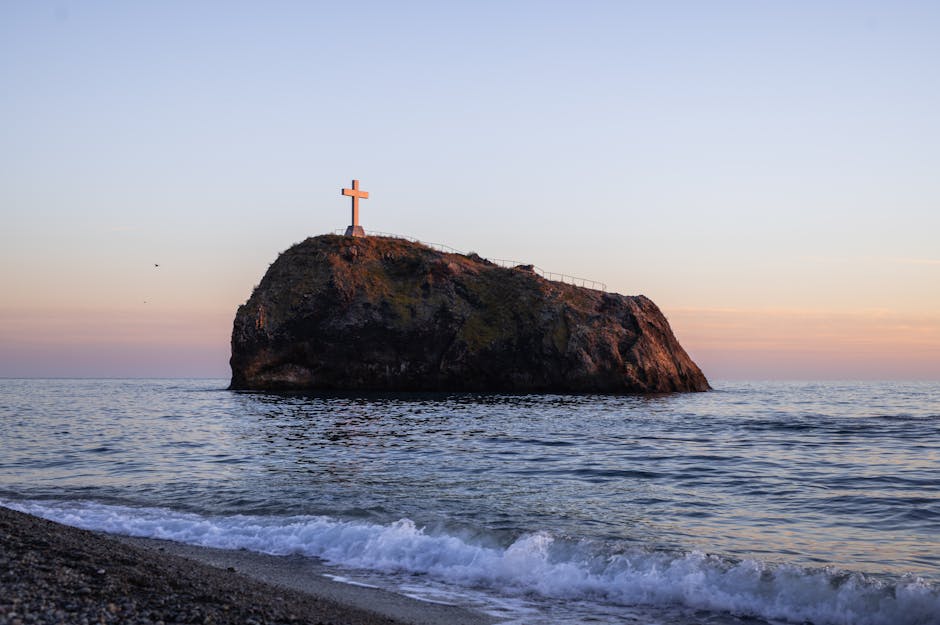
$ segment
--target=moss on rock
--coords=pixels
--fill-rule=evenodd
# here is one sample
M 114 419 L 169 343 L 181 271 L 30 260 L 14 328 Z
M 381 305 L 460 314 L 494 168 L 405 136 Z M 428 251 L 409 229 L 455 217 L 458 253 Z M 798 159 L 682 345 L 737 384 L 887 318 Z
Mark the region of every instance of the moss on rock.
M 299 242 L 278 257 L 246 303 L 237 310 L 232 337 L 232 388 L 253 389 L 467 390 L 525 392 L 659 392 L 708 390 L 707 381 L 676 340 L 657 306 L 643 296 L 626 297 L 546 280 L 526 268 L 502 268 L 475 255 L 450 254 L 400 239 L 376 237 L 360 238 L 326 235 Z

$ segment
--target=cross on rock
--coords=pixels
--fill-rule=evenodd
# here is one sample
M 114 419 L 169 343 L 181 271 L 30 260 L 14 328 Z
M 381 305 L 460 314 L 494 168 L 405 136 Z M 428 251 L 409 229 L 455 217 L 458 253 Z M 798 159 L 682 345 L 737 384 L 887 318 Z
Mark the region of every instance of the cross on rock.
M 369 199 L 369 192 L 359 190 L 359 180 L 352 180 L 352 188 L 343 188 L 340 193 L 344 196 L 350 196 L 352 199 L 352 212 L 351 225 L 346 228 L 345 235 L 347 236 L 362 237 L 366 236 L 364 229 L 359 224 L 359 199 Z

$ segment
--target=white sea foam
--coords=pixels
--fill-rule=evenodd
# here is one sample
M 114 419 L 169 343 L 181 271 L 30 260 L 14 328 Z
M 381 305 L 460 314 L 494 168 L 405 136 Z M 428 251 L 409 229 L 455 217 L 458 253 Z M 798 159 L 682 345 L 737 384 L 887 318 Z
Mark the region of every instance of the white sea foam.
M 598 601 L 626 605 L 681 606 L 798 623 L 810 622 L 820 625 L 927 625 L 940 623 L 940 587 L 914 578 L 887 583 L 860 574 L 768 564 L 750 560 L 734 561 L 698 552 L 667 553 L 639 550 L 605 556 L 595 545 L 559 542 L 546 532 L 523 535 L 506 548 L 485 546 L 454 535 L 428 533 L 406 518 L 386 526 L 320 516 L 272 517 L 241 516 L 209 517 L 153 508 L 134 508 L 85 502 L 0 501 L 1 505 L 74 526 L 132 536 L 156 538 L 218 548 L 245 549 L 275 555 L 300 554 L 320 558 L 334 564 L 373 570 L 424 573 L 440 581 L 493 588 L 502 592 L 536 594 L 551 598 Z
M 357 581 L 340 575 L 328 574 L 324 574 L 324 576 L 334 581 L 356 586 L 368 588 L 379 588 L 378 586 Z

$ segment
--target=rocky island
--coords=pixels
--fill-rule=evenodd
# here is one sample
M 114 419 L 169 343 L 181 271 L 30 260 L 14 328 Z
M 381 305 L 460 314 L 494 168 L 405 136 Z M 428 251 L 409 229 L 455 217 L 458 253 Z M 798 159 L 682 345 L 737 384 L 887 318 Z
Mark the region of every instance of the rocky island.
M 676 340 L 664 315 L 649 298 L 608 293 L 545 279 L 526 266 L 504 268 L 477 256 L 442 252 L 425 245 L 398 238 L 325 235 L 306 239 L 283 252 L 271 266 L 246 303 L 237 309 L 232 336 L 231 389 L 316 390 L 555 392 L 650 393 L 709 390 L 705 376 Z

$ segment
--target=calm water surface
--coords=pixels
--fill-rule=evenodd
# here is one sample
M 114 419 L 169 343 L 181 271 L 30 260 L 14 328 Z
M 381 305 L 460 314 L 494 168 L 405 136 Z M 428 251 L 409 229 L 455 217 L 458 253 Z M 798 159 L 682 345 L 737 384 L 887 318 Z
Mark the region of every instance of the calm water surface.
M 427 595 L 472 604 L 516 622 L 797 623 L 940 623 L 940 383 L 775 383 L 721 384 L 711 393 L 647 397 L 504 395 L 291 395 L 225 391 L 224 380 L 0 380 L 0 503 L 83 527 L 276 553 L 302 553 L 326 560 L 342 571 L 391 586 L 416 585 Z

